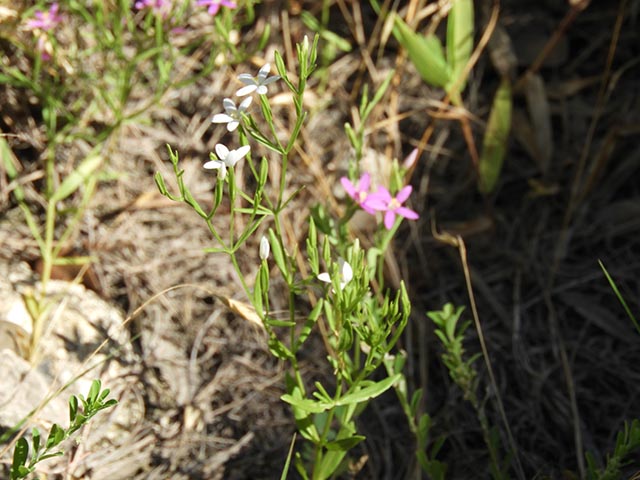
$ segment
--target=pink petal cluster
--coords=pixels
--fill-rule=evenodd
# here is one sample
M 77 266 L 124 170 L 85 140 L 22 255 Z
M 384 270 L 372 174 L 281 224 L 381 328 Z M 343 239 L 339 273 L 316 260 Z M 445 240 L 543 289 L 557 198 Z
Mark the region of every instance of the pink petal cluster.
M 48 31 L 56 27 L 64 19 L 58 13 L 59 7 L 59 3 L 55 2 L 51 4 L 48 12 L 44 12 L 37 10 L 34 15 L 36 17 L 26 23 L 27 29 L 36 30 Z
M 370 181 L 370 174 L 364 173 L 355 186 L 347 177 L 341 177 L 341 182 L 347 193 L 365 212 L 373 215 L 377 212 L 384 212 L 384 225 L 389 231 L 395 223 L 396 216 L 400 216 L 411 220 L 415 220 L 419 218 L 419 213 L 401 205 L 409 198 L 413 188 L 409 185 L 402 188 L 395 197 L 385 188 L 381 186 L 373 193 L 369 193 Z
M 223 6 L 233 9 L 237 8 L 237 4 L 230 0 L 198 0 L 197 3 L 198 6 L 208 6 L 208 13 L 211 15 L 216 15 L 222 5 Z

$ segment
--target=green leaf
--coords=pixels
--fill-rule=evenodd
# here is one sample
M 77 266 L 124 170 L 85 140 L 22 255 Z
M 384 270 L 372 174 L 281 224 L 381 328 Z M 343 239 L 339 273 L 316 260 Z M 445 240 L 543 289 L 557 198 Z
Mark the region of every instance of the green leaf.
M 78 409 L 78 400 L 76 396 L 75 395 L 71 395 L 69 399 L 69 413 L 70 423 L 74 423 L 75 420 L 77 415 Z
M 436 36 L 432 34 L 424 36 L 413 31 L 399 16 L 395 16 L 393 34 L 401 45 L 407 50 L 409 57 L 423 79 L 427 83 L 436 87 L 444 87 L 451 80 L 451 75 L 449 67 L 445 58 L 441 42 Z
M 14 448 L 13 459 L 11 470 L 12 478 L 22 478 L 14 475 L 14 471 L 17 476 L 20 467 L 25 465 L 28 457 L 29 450 L 29 446 L 27 440 L 23 437 L 18 439 Z
M 288 360 L 294 357 L 293 356 L 292 352 L 281 342 L 274 336 L 269 339 L 268 344 L 269 349 L 272 354 L 277 358 L 283 360 Z
M 311 312 L 308 316 L 300 332 L 296 341 L 296 350 L 298 350 L 302 344 L 306 341 L 310 334 L 313 327 L 317 321 L 322 310 L 323 306 L 323 298 L 319 298 L 318 301 Z
M 51 429 L 46 442 L 46 449 L 50 449 L 58 445 L 64 438 L 65 431 L 58 425 L 54 423 Z
M 451 73 L 451 77 L 446 87 L 447 91 L 453 100 L 459 98 L 459 92 L 463 92 L 466 82 L 466 78 L 458 83 L 459 77 L 462 73 L 470 58 L 473 50 L 474 22 L 474 17 L 473 0 L 454 0 L 450 11 L 448 15 L 447 30 L 447 60 Z M 451 87 L 457 83 L 458 87 L 456 91 L 451 91 Z
M 335 440 L 327 443 L 325 446 L 327 450 L 334 451 L 341 451 L 345 452 L 349 450 L 367 438 L 361 435 L 354 435 L 347 438 Z
M 277 266 L 282 274 L 286 283 L 289 285 L 291 284 L 291 278 L 289 270 L 288 270 L 284 252 L 278 238 L 273 230 L 269 228 L 269 237 L 271 249 L 272 254 Z
M 511 121 L 512 102 L 511 85 L 508 79 L 504 77 L 496 93 L 485 133 L 482 153 L 479 162 L 479 190 L 483 193 L 488 193 L 492 192 L 499 178 L 505 156 Z
M 68 175 L 51 197 L 51 201 L 56 202 L 61 201 L 76 191 L 86 180 L 93 173 L 101 166 L 103 158 L 98 155 L 91 155 L 81 162 L 79 166 Z
M 302 399 L 296 398 L 289 394 L 285 394 L 280 397 L 284 402 L 288 403 L 294 407 L 309 413 L 320 413 L 326 411 L 334 405 L 332 403 L 320 402 L 315 400 L 309 399 Z
M 94 404 L 96 401 L 100 392 L 101 384 L 100 380 L 96 379 L 94 380 L 93 380 L 88 393 L 87 398 L 87 402 L 89 402 L 89 404 Z
M 41 437 L 40 433 L 38 429 L 34 427 L 32 430 L 32 442 L 34 453 L 34 457 L 39 452 L 40 448 Z
M 349 394 L 346 395 L 338 399 L 335 403 L 338 406 L 340 406 L 363 402 L 378 396 L 387 390 L 397 381 L 402 377 L 401 373 L 396 375 L 392 376 Z

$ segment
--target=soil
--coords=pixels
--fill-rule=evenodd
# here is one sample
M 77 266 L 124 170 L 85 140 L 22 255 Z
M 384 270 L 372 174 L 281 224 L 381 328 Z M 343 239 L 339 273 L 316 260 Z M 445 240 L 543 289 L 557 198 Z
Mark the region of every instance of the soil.
M 424 389 L 424 410 L 432 416 L 431 439 L 445 438 L 437 458 L 448 465 L 447 479 L 491 478 L 487 450 L 476 412 L 450 378 L 440 358 L 443 352 L 425 312 L 439 309 L 447 302 L 466 307 L 464 319 L 473 320 L 472 298 L 476 305 L 482 336 L 473 322 L 467 332 L 465 347 L 468 356 L 481 352 L 480 340 L 485 341 L 498 390 L 492 388 L 488 366 L 481 357 L 476 363 L 481 407 L 494 431 L 501 458 L 506 459 L 510 434 L 517 449 L 510 456 L 510 476 L 526 478 L 584 478 L 586 450 L 602 465 L 624 423 L 640 417 L 640 337 L 614 294 L 597 261 L 602 261 L 637 318 L 640 311 L 640 62 L 639 2 L 594 2 L 571 14 L 570 2 L 501 1 L 498 28 L 511 41 L 513 79 L 526 79 L 514 93 L 514 123 L 505 162 L 496 190 L 489 194 L 478 194 L 476 166 L 465 128 L 469 128 L 478 151 L 500 75 L 489 54 L 497 45 L 486 46 L 470 76 L 462 109 L 451 109 L 442 103 L 444 91 L 426 86 L 394 39 L 372 35 L 378 18 L 365 2 L 331 1 L 329 28 L 353 47 L 331 56 L 331 44 L 321 40 L 320 72 L 312 81 L 306 107 L 309 113 L 298 152 L 293 158 L 289 190 L 305 186 L 284 217 L 291 245 L 304 240 L 307 209 L 320 200 L 339 212 L 344 195 L 338 180 L 347 170 L 352 153 L 342 126 L 354 120 L 365 83 L 374 90 L 395 67 L 393 85 L 370 119 L 364 164 L 384 177 L 392 158 L 402 159 L 416 146 L 422 151 L 410 177 L 414 190 L 410 205 L 422 215 L 418 222 L 404 222 L 387 262 L 389 283 L 407 282 L 413 306 L 411 321 L 400 345 L 408 354 L 407 373 L 411 389 Z M 132 351 L 112 358 L 119 370 L 102 382 L 125 400 L 111 414 L 96 418 L 92 430 L 106 429 L 122 414 L 126 425 L 114 438 L 85 439 L 101 453 L 72 443 L 64 460 L 41 465 L 48 478 L 175 479 L 279 479 L 295 429 L 291 413 L 281 400 L 286 370 L 268 351 L 264 331 L 217 300 L 221 296 L 243 302 L 239 281 L 225 257 L 202 252 L 215 244 L 201 220 L 187 205 L 168 201 L 156 191 L 154 172 L 173 179 L 166 143 L 179 152 L 185 181 L 199 202 L 210 200 L 215 174 L 200 167 L 227 132 L 209 122 L 224 97 L 235 93 L 237 74 L 255 70 L 278 49 L 293 66 L 289 46 L 311 32 L 302 21 L 302 10 L 319 17 L 322 2 L 264 0 L 257 8 L 256 22 L 243 33 L 254 44 L 267 23 L 272 28 L 267 48 L 242 64 L 222 67 L 153 108 L 142 121 L 125 125 L 113 142 L 107 170 L 68 245 L 69 251 L 95 258 L 82 280 L 88 292 L 120 311 Z M 390 393 L 373 402 L 361 416 L 360 427 L 367 440 L 352 452 L 349 478 L 376 479 L 422 478 L 412 454 L 414 442 L 396 398 Z M 19 177 L 33 212 L 42 219 L 42 112 L 18 89 L 0 85 L 3 132 L 22 168 Z M 39 254 L 15 200 L 5 170 L 0 173 L 0 261 L 10 272 L 28 268 L 31 273 L 10 287 L 18 293 L 37 286 Z M 279 85 L 271 97 L 278 128 L 285 133 L 292 128 L 293 109 Z M 303 364 L 310 378 L 326 375 L 322 342 L 311 343 Z M 241 267 L 249 279 L 256 273 L 259 230 L 241 257 Z M 418 10 L 432 14 L 419 25 L 443 33 L 442 9 L 425 6 Z M 490 23 L 491 8 L 477 7 L 476 44 Z M 622 479 L 638 475 L 640 460 L 637 451 Z M 7 43 L 0 43 L 2 58 L 21 63 Z M 467 253 L 445 242 L 444 233 L 461 238 Z M 71 281 L 77 272 L 62 268 L 55 274 L 60 280 Z M 5 448 L 0 478 L 7 475 L 10 452 Z M 550 41 L 556 44 L 540 65 L 537 60 Z M 221 228 L 227 220 L 223 212 L 214 219 Z M 365 242 L 368 225 L 357 225 Z M 75 144 L 64 156 L 83 148 Z M 473 297 L 465 281 L 467 268 Z M 70 352 L 80 348 L 67 341 Z

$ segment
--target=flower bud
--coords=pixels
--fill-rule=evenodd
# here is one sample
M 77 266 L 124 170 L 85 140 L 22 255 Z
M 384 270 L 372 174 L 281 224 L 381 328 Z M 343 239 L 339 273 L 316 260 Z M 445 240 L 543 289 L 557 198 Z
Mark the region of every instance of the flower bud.
M 261 260 L 265 261 L 268 259 L 270 251 L 270 245 L 268 240 L 266 236 L 262 236 L 260 240 L 259 251 L 259 255 Z

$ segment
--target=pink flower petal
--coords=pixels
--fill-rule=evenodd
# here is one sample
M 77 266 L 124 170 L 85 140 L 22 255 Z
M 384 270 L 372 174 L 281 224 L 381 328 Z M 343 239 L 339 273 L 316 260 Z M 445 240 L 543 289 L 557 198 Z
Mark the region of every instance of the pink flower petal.
M 357 200 L 357 192 L 355 187 L 347 177 L 342 177 L 340 180 L 341 183 L 346 192 L 352 199 Z
M 404 203 L 409 197 L 412 191 L 412 187 L 413 186 L 409 185 L 401 189 L 396 196 L 396 200 L 400 203 Z
M 415 220 L 419 218 L 419 214 L 416 212 L 408 208 L 404 207 L 400 207 L 395 210 L 395 213 L 403 217 L 411 220 Z
M 391 230 L 395 222 L 395 212 L 394 212 L 390 210 L 385 213 L 384 220 L 384 224 L 387 230 Z

